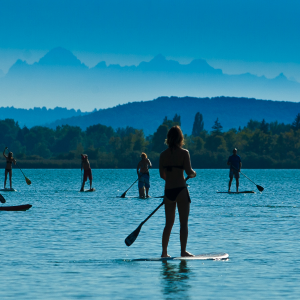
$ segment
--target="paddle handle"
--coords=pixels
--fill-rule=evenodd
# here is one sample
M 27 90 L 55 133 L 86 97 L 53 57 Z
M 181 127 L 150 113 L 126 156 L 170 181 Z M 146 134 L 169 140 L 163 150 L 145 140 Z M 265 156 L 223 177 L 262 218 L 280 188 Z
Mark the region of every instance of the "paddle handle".
M 164 205 L 164 200 L 150 215 L 139 225 L 141 226 L 145 223 L 146 223 L 148 219 L 150 219 L 153 214 L 155 214 L 156 211 L 163 205 Z

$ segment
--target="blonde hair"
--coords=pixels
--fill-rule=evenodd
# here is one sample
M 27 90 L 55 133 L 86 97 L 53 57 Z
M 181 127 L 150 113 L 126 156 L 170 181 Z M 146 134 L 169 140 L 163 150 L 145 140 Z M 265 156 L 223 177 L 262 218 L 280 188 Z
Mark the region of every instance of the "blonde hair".
M 147 154 L 143 152 L 142 151 L 141 157 L 143 157 L 147 158 Z
M 177 125 L 175 126 L 174 126 L 168 131 L 167 135 L 167 139 L 165 140 L 165 144 L 167 144 L 169 148 L 182 147 L 184 144 L 184 137 L 180 127 Z

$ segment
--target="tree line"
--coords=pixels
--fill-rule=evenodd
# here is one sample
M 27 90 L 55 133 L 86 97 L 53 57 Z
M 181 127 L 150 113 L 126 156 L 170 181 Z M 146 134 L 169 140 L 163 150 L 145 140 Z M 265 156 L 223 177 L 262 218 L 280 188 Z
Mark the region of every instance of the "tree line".
M 114 129 L 100 124 L 89 126 L 84 132 L 80 127 L 67 125 L 59 126 L 54 129 L 41 126 L 36 126 L 29 129 L 25 125 L 22 129 L 18 123 L 11 119 L 0 120 L 0 148 L 8 147 L 10 151 L 14 152 L 14 156 L 24 168 L 78 168 L 80 164 L 80 153 L 88 154 L 92 168 L 135 168 L 140 158 L 141 152 L 146 152 L 154 167 L 158 167 L 159 155 L 167 147 L 164 143 L 168 130 L 175 125 L 181 125 L 180 115 L 176 114 L 173 119 L 163 118 L 162 123 L 152 135 L 145 137 L 143 131 L 130 127 Z M 296 116 L 294 121 L 289 124 L 274 122 L 268 123 L 263 119 L 262 121 L 250 120 L 245 128 L 231 129 L 224 132 L 221 124 L 217 118 L 210 132 L 204 129 L 204 120 L 202 113 L 196 112 L 193 128 L 191 135 L 185 134 L 185 146 L 190 152 L 193 168 L 227 168 L 226 164 L 228 157 L 232 153 L 232 149 L 236 147 L 245 168 L 300 168 L 300 113 Z

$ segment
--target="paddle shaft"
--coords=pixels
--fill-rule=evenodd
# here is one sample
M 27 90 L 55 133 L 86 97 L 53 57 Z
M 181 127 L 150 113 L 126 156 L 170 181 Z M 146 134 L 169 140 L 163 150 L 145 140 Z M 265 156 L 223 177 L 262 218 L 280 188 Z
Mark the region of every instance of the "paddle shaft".
M 128 191 L 139 179 L 139 176 L 138 179 L 134 181 L 132 185 L 121 195 L 121 198 L 125 198 L 125 196 Z
M 248 177 L 243 173 L 240 171 L 239 172 L 243 175 L 249 180 L 257 186 L 258 185 L 254 182 Z M 236 168 L 232 165 L 231 165 L 235 170 L 239 170 Z
M 23 172 L 20 167 L 16 164 L 22 173 L 25 178 L 26 178 L 25 174 Z
M 154 213 L 155 215 L 155 212 L 164 204 L 164 200 L 149 216 L 142 222 L 141 223 L 139 226 L 141 226 L 147 222 L 151 217 Z

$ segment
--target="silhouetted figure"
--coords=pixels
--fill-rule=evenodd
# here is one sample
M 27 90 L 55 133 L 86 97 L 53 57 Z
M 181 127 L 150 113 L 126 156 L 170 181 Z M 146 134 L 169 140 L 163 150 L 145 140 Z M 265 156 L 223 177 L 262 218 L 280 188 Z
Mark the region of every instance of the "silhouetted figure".
M 239 174 L 242 164 L 241 159 L 239 155 L 237 155 L 237 148 L 234 148 L 233 151 L 233 155 L 229 156 L 227 164 L 228 165 L 230 166 L 229 178 L 230 176 L 228 192 L 230 192 L 232 180 L 234 176 L 236 180 L 236 190 L 238 193 L 239 184 L 239 180 L 240 174 Z
M 90 181 L 90 189 L 92 189 L 92 182 L 93 176 L 92 178 L 92 173 L 89 160 L 88 159 L 88 155 L 86 154 L 81 154 L 82 161 L 81 164 L 81 171 L 84 170 L 84 175 L 82 184 L 81 191 L 84 191 L 85 181 L 86 183 L 87 179 L 88 177 Z
M 184 136 L 179 126 L 173 126 L 168 132 L 166 142 L 169 148 L 161 153 L 159 165 L 160 177 L 165 180 L 165 193 L 164 198 L 166 222 L 162 239 L 162 257 L 169 257 L 167 250 L 169 240 L 171 232 L 175 219 L 176 203 L 178 208 L 180 223 L 180 232 L 181 256 L 193 256 L 192 254 L 186 251 L 187 240 L 188 236 L 188 220 L 191 200 L 187 189 L 186 180 L 189 178 L 193 178 L 196 176 L 196 172 L 192 169 L 188 150 L 183 149 L 184 141 Z M 188 176 L 185 180 L 184 176 L 184 170 Z
M 5 152 L 7 148 L 6 146 L 3 152 L 3 155 L 6 159 L 5 176 L 4 185 L 4 189 L 6 188 L 7 176 L 8 172 L 9 174 L 10 187 L 12 190 L 12 163 L 16 164 L 16 160 L 13 157 L 13 153 L 11 152 L 8 153 L 8 156 L 6 156 Z
M 141 156 L 141 161 L 138 163 L 137 168 L 137 174 L 139 178 L 138 186 L 139 190 L 139 197 L 143 198 L 145 197 L 145 193 L 144 188 L 146 189 L 146 197 L 149 197 L 150 179 L 149 168 L 153 167 L 150 161 L 147 157 L 147 155 L 146 153 L 142 153 Z

